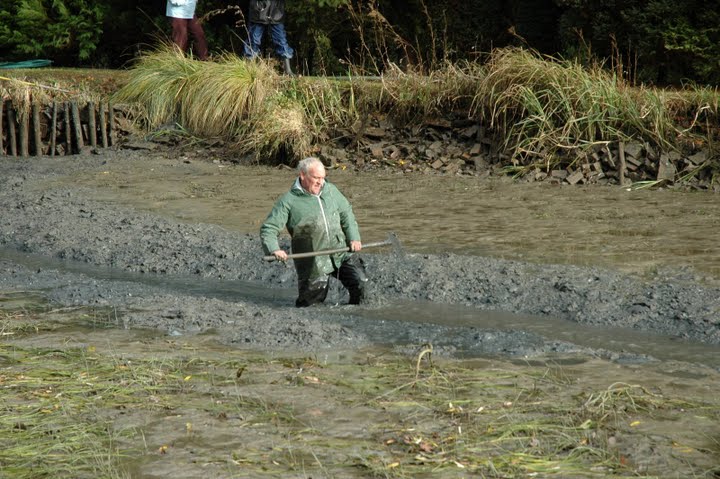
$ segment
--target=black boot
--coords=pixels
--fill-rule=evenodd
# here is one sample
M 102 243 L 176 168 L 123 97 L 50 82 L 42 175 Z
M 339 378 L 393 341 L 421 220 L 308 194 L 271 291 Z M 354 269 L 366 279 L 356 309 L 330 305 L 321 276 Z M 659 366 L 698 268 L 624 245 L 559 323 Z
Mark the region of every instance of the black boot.
M 285 74 L 289 76 L 294 76 L 294 74 L 291 68 L 290 59 L 285 57 L 283 59 L 283 63 Z
M 366 298 L 366 286 L 368 279 L 363 260 L 355 255 L 353 255 L 341 264 L 338 275 L 338 278 L 348 291 L 350 296 L 349 300 L 349 304 L 362 304 Z

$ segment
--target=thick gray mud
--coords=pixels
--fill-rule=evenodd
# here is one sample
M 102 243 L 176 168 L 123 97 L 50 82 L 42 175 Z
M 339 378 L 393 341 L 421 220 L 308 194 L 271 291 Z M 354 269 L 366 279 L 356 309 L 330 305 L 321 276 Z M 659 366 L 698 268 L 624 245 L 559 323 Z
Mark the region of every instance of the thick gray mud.
M 132 151 L 106 151 L 69 158 L 0 159 L 0 290 L 38 292 L 59 305 L 88 305 L 104 312 L 106 320 L 125 328 L 154 328 L 172 335 L 214 334 L 225 343 L 245 348 L 294 350 L 343 349 L 378 344 L 402 349 L 430 342 L 437 352 L 460 356 L 505 355 L 528 357 L 557 353 L 578 353 L 625 361 L 650 361 L 655 353 L 628 349 L 626 344 L 606 345 L 583 341 L 581 332 L 568 339 L 559 334 L 563 324 L 599 327 L 622 336 L 625 331 L 641 332 L 705 349 L 709 357 L 720 347 L 720 290 L 692 271 L 661 269 L 641 276 L 600 267 L 515 261 L 496 257 L 383 249 L 361 253 L 372 279 L 368 304 L 358 307 L 346 306 L 342 290 L 335 285 L 327 305 L 303 309 L 293 308 L 295 277 L 291 266 L 264 262 L 254 223 L 243 232 L 192 219 L 182 220 L 131 206 L 131 202 L 104 201 L 94 186 L 71 180 L 86 175 L 104 175 L 119 163 L 149 169 L 154 161 L 169 162 L 163 155 Z M 246 207 L 267 210 L 283 190 L 271 190 Z M 560 320 L 560 326 L 547 330 L 522 326 Z M 514 326 L 511 318 L 515 316 L 523 319 Z M 178 181 L 182 181 L 183 170 L 178 168 Z M 227 168 L 248 168 L 228 164 Z

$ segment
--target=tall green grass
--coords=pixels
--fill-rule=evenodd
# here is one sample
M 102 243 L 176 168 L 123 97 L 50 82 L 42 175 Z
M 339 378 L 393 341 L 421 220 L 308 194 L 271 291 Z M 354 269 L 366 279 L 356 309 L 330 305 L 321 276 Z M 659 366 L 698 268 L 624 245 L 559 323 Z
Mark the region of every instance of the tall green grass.
M 491 53 L 487 63 L 443 64 L 428 74 L 405 72 L 393 67 L 376 79 L 349 77 L 345 79 L 288 77 L 278 75 L 272 61 L 249 61 L 227 54 L 207 63 L 186 57 L 176 49 L 168 48 L 144 56 L 130 72 L 128 84 L 117 93 L 116 100 L 141 104 L 147 125 L 152 128 L 170 121 L 177 121 L 194 136 L 225 138 L 242 152 L 271 155 L 282 149 L 298 157 L 311 151 L 316 144 L 334 138 L 370 116 L 381 115 L 400 124 L 419 123 L 430 117 L 464 116 L 488 127 L 516 166 L 567 153 L 581 155 L 590 148 L 618 141 L 636 141 L 649 144 L 664 151 L 683 148 L 683 142 L 712 144 L 711 123 L 716 124 L 720 97 L 716 89 L 689 86 L 681 90 L 666 90 L 644 86 L 634 86 L 614 73 L 597 66 L 586 67 L 574 61 L 549 58 L 521 48 L 499 49 Z
M 599 67 L 586 68 L 574 61 L 560 61 L 543 57 L 524 49 L 505 49 L 496 51 L 491 57 L 488 66 L 488 75 L 482 80 L 474 103 L 473 114 L 489 122 L 494 129 L 504 133 L 505 149 L 517 154 L 546 155 L 559 150 L 581 149 L 614 141 L 635 139 L 648 142 L 664 148 L 670 148 L 677 130 L 661 97 L 656 90 L 645 88 L 633 88 L 622 79 Z

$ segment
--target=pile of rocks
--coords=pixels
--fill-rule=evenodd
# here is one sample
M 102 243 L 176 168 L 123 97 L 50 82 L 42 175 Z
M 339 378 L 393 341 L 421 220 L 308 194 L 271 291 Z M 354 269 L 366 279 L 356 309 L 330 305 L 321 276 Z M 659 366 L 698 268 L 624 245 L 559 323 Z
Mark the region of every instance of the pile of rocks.
M 502 141 L 482 125 L 468 119 L 427 121 L 420 125 L 400 127 L 382 118 L 377 118 L 338 133 L 335 140 L 329 141 L 318 147 L 317 155 L 328 165 L 339 168 L 374 169 L 380 168 L 449 175 L 486 175 L 503 172 L 534 181 L 572 184 L 665 185 L 680 184 L 696 188 L 720 190 L 717 180 L 712 176 L 720 170 L 720 160 L 712 156 L 708 150 L 697 150 L 687 153 L 660 151 L 649 144 L 638 142 L 604 142 L 587 149 L 570 149 L 551 155 L 521 156 L 502 149 Z

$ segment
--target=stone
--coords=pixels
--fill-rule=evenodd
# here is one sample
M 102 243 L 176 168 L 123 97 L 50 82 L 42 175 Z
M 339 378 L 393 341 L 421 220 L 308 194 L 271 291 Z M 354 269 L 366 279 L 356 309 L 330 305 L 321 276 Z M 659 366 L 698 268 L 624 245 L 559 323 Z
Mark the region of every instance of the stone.
M 663 153 L 660 157 L 658 164 L 657 180 L 664 180 L 672 182 L 675 178 L 676 172 L 677 174 L 676 168 L 670 159 L 669 155 Z
M 707 155 L 705 151 L 701 151 L 699 152 L 694 154 L 688 157 L 687 160 L 691 162 L 693 165 L 697 166 L 703 164 L 707 159 Z
M 436 152 L 439 152 L 443 149 L 443 145 L 441 141 L 434 141 L 433 143 L 429 145 L 429 149 L 430 149 Z
M 477 155 L 479 156 L 472 157 L 472 162 L 474 165 L 476 170 L 480 171 L 486 169 L 490 166 L 486 160 L 483 156 Z
M 368 146 L 369 150 L 371 154 L 374 158 L 381 158 L 384 156 L 383 149 L 383 145 L 379 143 L 376 143 Z
M 369 138 L 376 139 L 380 139 L 385 137 L 386 136 L 386 132 L 383 128 L 375 127 L 369 127 L 364 130 L 364 135 Z
M 470 139 L 476 136 L 479 130 L 479 126 L 477 124 L 464 129 L 460 132 L 460 137 L 464 138 L 465 139 Z
M 449 174 L 453 174 L 457 173 L 460 169 L 460 164 L 456 162 L 452 162 L 454 163 L 451 163 L 445 167 L 445 171 Z
M 583 180 L 584 180 L 584 176 L 582 172 L 580 171 L 576 171 L 570 175 L 566 178 L 566 180 L 569 184 L 574 185 Z
M 444 166 L 444 162 L 440 159 L 438 159 L 430 165 L 433 169 L 437 170 Z
M 628 156 L 636 159 L 641 157 L 644 148 L 643 145 L 637 142 L 631 142 L 624 145 L 624 150 L 626 157 L 626 161 L 628 160 Z

